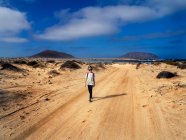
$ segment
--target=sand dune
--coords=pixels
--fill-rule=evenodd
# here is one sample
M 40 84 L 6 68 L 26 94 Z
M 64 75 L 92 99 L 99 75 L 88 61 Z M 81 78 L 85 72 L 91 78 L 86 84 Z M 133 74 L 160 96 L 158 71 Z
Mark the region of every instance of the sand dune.
M 89 103 L 87 90 L 84 86 L 84 77 L 87 66 L 86 64 L 81 64 L 81 69 L 73 70 L 60 70 L 60 65 L 48 64 L 46 68 L 33 68 L 26 65 L 15 65 L 28 70 L 27 74 L 15 73 L 8 71 L 1 71 L 0 90 L 1 101 L 0 114 L 0 139 L 58 139 L 93 140 L 97 139 L 104 140 L 175 140 L 186 139 L 186 70 L 177 69 L 176 67 L 164 64 L 161 64 L 157 66 L 153 65 L 142 64 L 138 70 L 136 66 L 131 64 L 118 64 L 106 65 L 104 69 L 100 68 L 95 72 L 96 76 L 96 86 L 93 91 L 93 102 Z M 169 79 L 156 79 L 157 74 L 163 70 L 168 70 L 173 72 L 177 72 L 179 76 Z M 49 74 L 50 70 L 55 70 L 60 73 L 54 76 Z

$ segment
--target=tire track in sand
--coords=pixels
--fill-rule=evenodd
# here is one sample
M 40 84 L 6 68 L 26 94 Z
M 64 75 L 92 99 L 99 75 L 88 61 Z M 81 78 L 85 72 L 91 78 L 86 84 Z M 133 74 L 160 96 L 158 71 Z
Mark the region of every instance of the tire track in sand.
M 55 129 L 61 126 L 63 126 L 63 121 L 60 120 L 65 120 L 69 118 L 70 118 L 71 114 L 77 114 L 78 112 L 84 104 L 81 103 L 83 102 L 87 105 L 89 105 L 88 100 L 87 102 L 88 96 L 87 89 L 83 89 L 77 96 L 55 111 L 55 112 L 48 116 L 37 124 L 16 138 L 17 139 L 25 139 L 25 138 L 29 139 L 30 136 L 31 140 L 33 138 L 40 139 L 44 139 L 48 137 Z M 104 76 L 97 80 L 97 84 L 95 89 L 93 90 L 99 89 L 100 86 L 104 87 L 108 81 L 112 81 L 110 80 L 114 77 L 118 70 L 118 68 L 117 68 L 112 71 L 110 71 Z M 73 108 L 74 107 L 76 108 Z M 69 113 L 66 113 L 67 112 Z

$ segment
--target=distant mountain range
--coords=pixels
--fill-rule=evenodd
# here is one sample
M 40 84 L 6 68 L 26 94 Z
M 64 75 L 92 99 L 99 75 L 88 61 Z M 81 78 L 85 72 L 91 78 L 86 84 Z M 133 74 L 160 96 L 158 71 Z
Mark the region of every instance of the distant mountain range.
M 75 57 L 69 54 L 62 52 L 60 52 L 52 50 L 47 50 L 43 51 L 37 54 L 31 56 L 29 57 L 38 58 L 75 58 Z
M 75 57 L 69 54 L 62 52 L 51 50 L 45 50 L 41 52 L 31 56 L 29 57 L 36 58 L 75 58 Z M 160 58 L 156 55 L 151 53 L 141 52 L 130 52 L 124 55 L 120 56 L 120 58 L 133 59 L 138 59 L 142 60 L 147 59 L 156 59 Z
M 156 55 L 151 53 L 141 52 L 130 52 L 126 54 L 121 56 L 120 58 L 136 59 L 144 60 L 145 59 L 156 59 L 160 58 Z

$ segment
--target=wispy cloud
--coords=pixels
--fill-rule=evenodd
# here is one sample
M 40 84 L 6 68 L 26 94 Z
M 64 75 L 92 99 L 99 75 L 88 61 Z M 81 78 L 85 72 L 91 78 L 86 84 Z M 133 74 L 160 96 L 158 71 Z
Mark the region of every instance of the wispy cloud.
M 16 37 L 20 32 L 24 30 L 28 30 L 30 27 L 30 25 L 26 18 L 26 17 L 25 13 L 23 13 L 17 10 L 12 9 L 5 7 L 0 6 L 0 39 L 1 43 L 3 41 L 8 42 L 8 41 L 12 42 L 16 42 L 17 39 L 17 42 L 24 42 L 23 39 Z
M 28 42 L 28 40 L 24 38 L 18 37 L 3 37 L 5 38 L 0 38 L 0 42 L 14 43 L 23 43 Z
M 170 0 L 149 0 L 145 1 L 139 5 L 118 5 L 114 6 L 96 7 L 87 7 L 80 10 L 72 13 L 68 10 L 60 12 L 62 16 L 59 16 L 61 22 L 51 27 L 49 27 L 44 31 L 34 36 L 37 38 L 46 40 L 59 41 L 71 40 L 86 37 L 112 34 L 120 31 L 120 27 L 130 23 L 141 22 L 159 18 L 165 16 L 174 12 L 181 9 L 186 8 L 186 0 L 178 0 L 174 1 Z M 67 21 L 63 22 L 66 14 L 68 18 L 69 17 Z M 161 36 L 160 34 L 156 36 Z
M 161 32 L 153 33 L 142 35 L 137 35 L 127 36 L 120 38 L 115 39 L 113 40 L 124 41 L 133 41 L 144 40 L 155 39 L 166 38 L 176 36 L 182 35 L 186 35 L 186 30 L 176 30 L 178 31 L 173 31 Z

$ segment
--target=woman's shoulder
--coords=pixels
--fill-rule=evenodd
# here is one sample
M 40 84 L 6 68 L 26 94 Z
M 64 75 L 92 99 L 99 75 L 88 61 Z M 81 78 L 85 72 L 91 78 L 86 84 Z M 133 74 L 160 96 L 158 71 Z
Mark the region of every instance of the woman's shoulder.
M 88 73 L 95 75 L 95 73 L 93 72 L 88 72 L 90 71 L 86 72 L 86 74 L 90 74 Z

